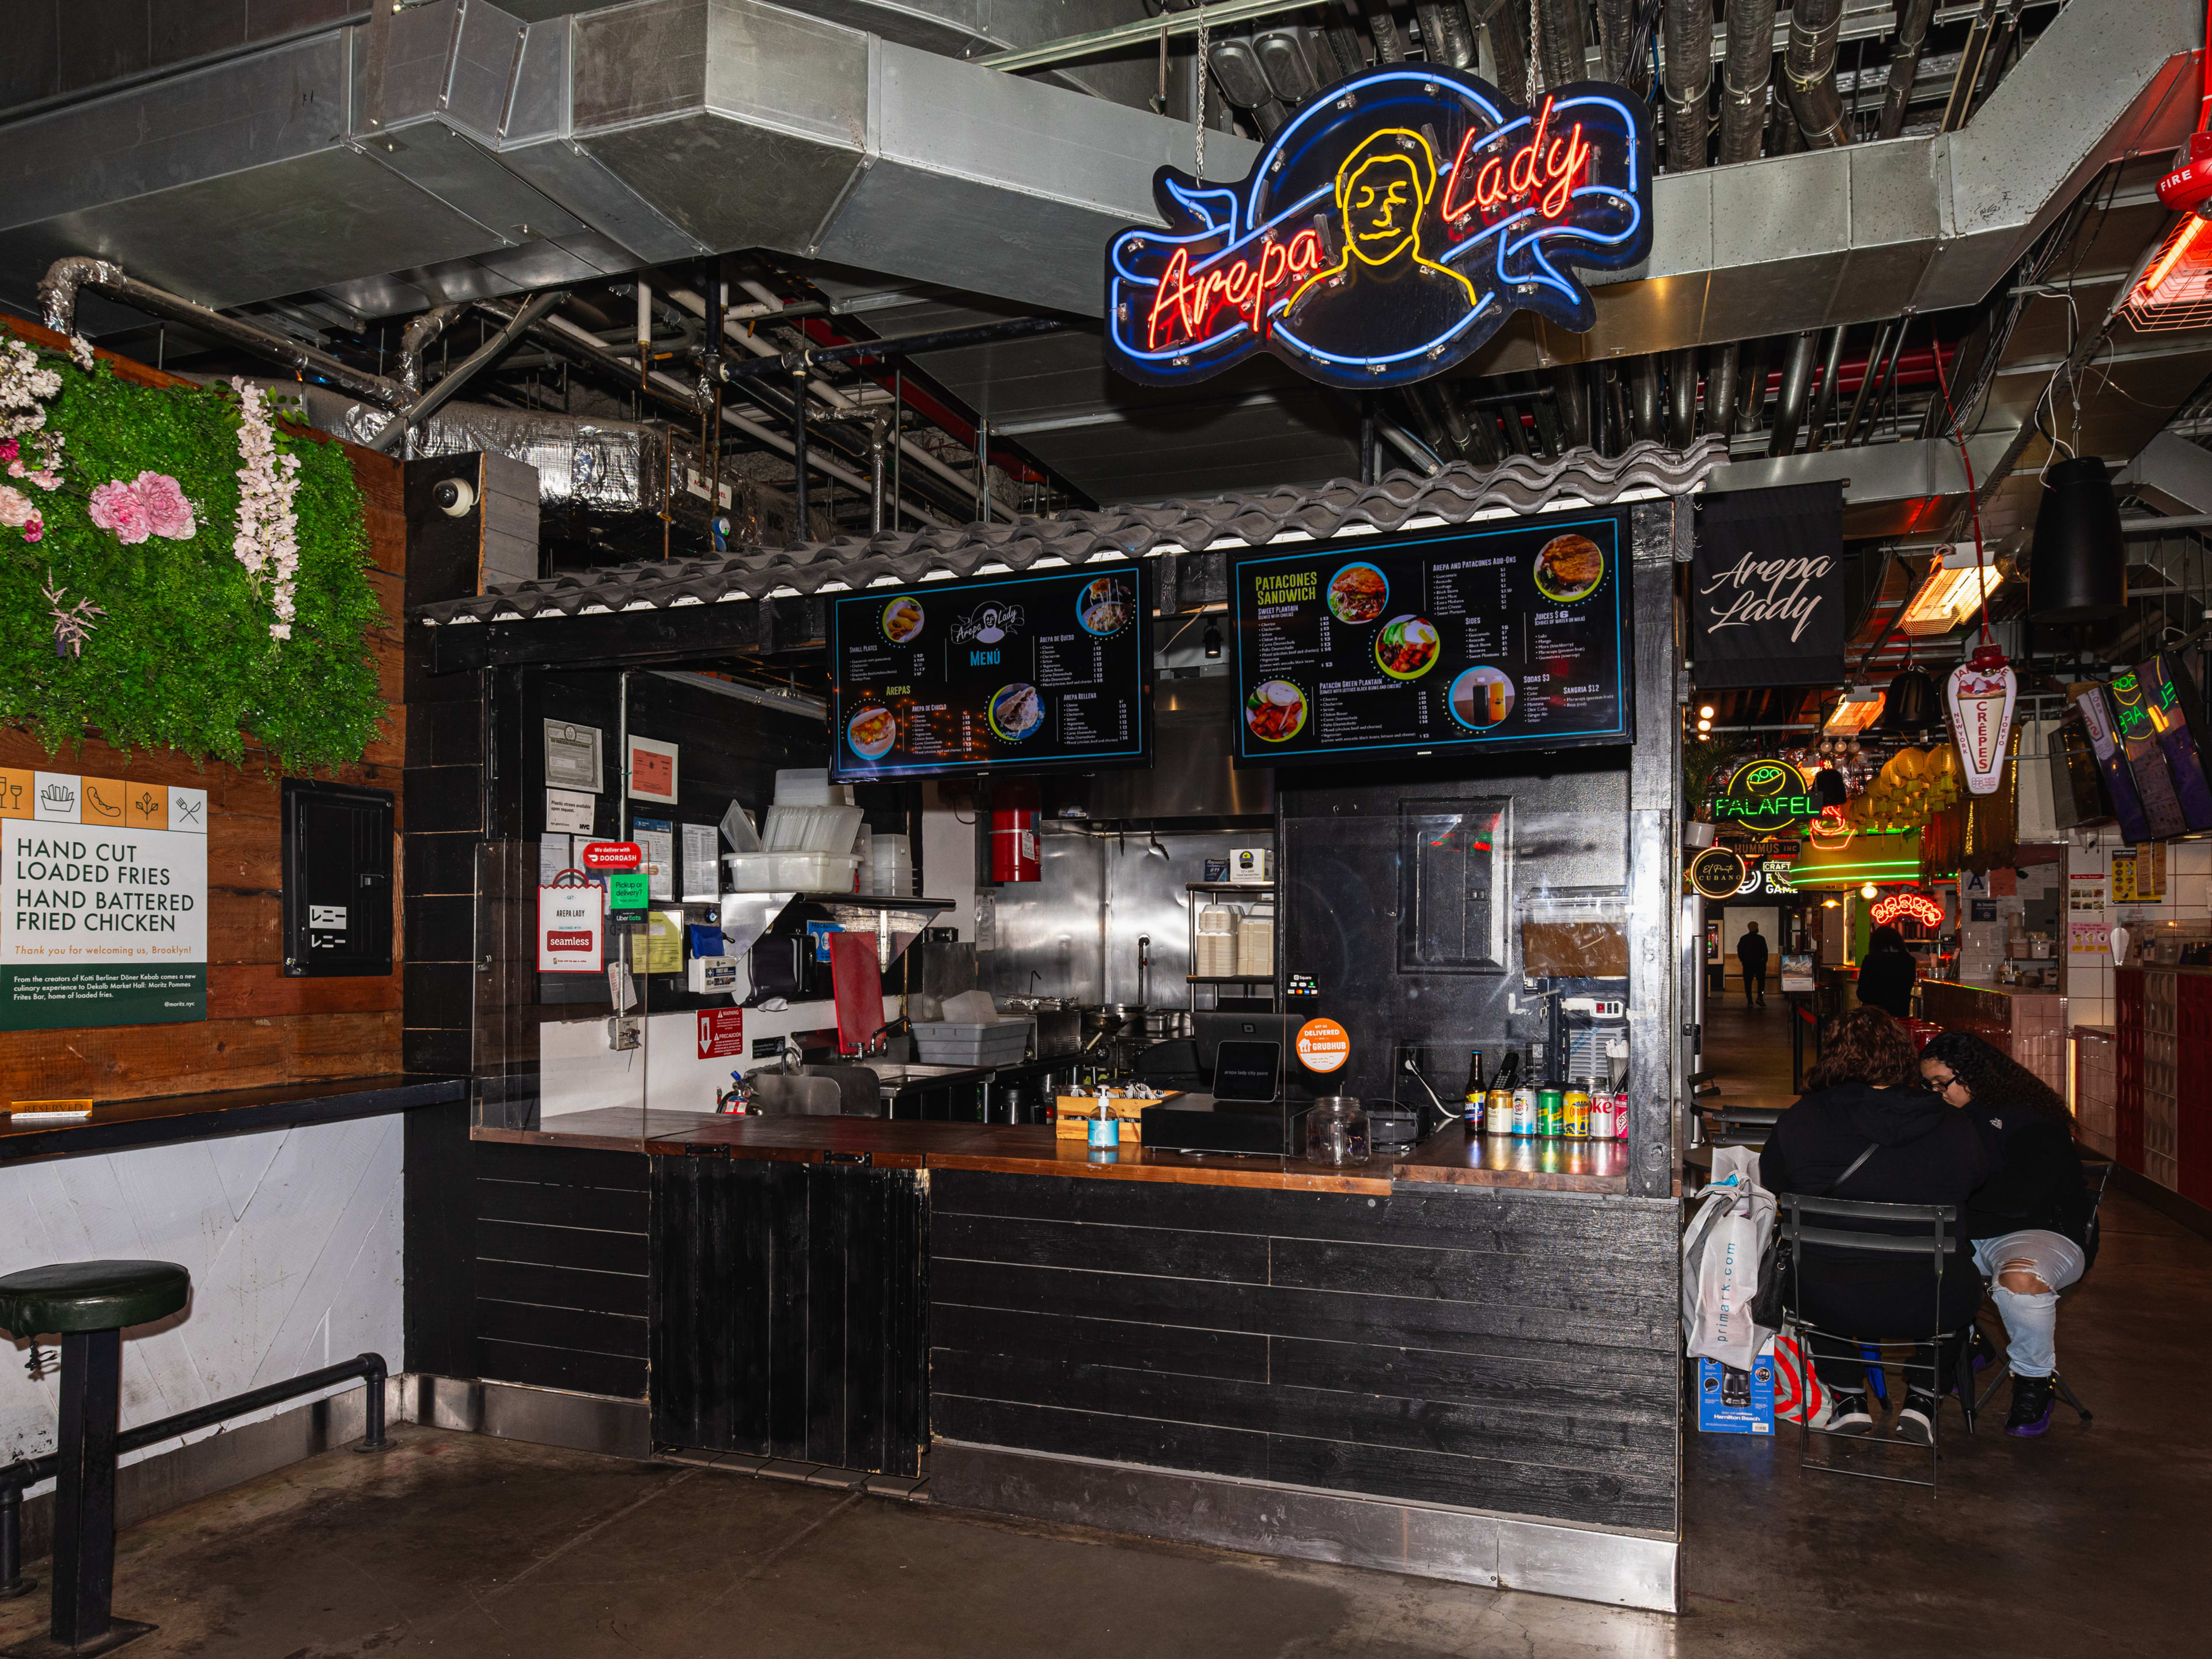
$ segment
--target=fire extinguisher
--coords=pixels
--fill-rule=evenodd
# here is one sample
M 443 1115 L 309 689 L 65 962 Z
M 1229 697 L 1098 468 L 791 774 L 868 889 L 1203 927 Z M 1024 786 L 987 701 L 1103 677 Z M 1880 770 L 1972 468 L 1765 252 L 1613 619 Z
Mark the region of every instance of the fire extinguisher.
M 1018 781 L 1000 782 L 994 790 L 991 830 L 991 873 L 994 884 L 1035 882 L 1041 878 L 1038 840 L 1039 788 L 1033 783 Z

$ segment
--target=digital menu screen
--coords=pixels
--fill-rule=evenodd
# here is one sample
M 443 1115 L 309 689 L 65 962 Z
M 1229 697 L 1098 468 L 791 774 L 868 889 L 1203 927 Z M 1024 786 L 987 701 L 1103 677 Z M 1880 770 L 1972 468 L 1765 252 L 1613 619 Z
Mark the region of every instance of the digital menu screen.
M 1628 741 L 1632 723 L 1629 543 L 1625 511 L 1501 521 L 1408 536 L 1346 537 L 1237 559 L 1233 564 L 1234 665 L 1240 705 L 1234 756 L 1238 765 L 1261 766 L 1525 746 L 1547 749 Z
M 872 589 L 833 600 L 827 622 L 834 684 L 831 715 L 834 780 L 850 782 L 994 771 L 1093 770 L 1145 765 L 1149 762 L 1152 724 L 1148 628 L 1152 574 L 1139 562 L 1115 562 L 969 581 Z

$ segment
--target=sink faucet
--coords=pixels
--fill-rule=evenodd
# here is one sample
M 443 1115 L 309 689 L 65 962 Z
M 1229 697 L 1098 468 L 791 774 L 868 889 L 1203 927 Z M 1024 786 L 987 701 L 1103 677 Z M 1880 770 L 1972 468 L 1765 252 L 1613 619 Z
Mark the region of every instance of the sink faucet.
M 804 1050 L 793 1036 L 787 1034 L 782 1040 L 783 1044 L 778 1063 L 780 1074 L 786 1076 L 793 1076 L 803 1068 Z

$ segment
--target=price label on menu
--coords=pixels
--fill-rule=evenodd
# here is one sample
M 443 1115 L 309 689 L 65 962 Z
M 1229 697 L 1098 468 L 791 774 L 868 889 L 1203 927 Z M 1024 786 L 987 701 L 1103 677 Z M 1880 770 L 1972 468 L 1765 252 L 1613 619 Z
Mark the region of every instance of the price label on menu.
M 1346 538 L 1240 559 L 1233 565 L 1234 670 L 1241 697 L 1235 758 L 1240 765 L 1275 765 L 1333 757 L 1385 757 L 1518 745 L 1554 748 L 1627 741 L 1631 726 L 1628 538 L 1625 511 L 1559 515 L 1402 537 Z
M 1146 637 L 1152 605 L 1150 573 L 1139 562 L 1116 561 L 1034 574 L 867 592 L 836 600 L 829 619 L 834 684 L 831 726 L 837 742 L 832 775 L 839 781 L 1071 769 L 1095 770 L 1148 763 L 1151 741 L 1151 677 Z

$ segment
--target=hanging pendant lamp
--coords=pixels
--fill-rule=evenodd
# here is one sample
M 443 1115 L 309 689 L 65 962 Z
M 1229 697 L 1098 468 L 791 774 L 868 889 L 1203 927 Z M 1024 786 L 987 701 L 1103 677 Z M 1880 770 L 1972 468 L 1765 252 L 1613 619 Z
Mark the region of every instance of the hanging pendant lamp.
M 2031 559 L 2031 616 L 2034 621 L 2054 623 L 2084 623 L 2123 615 L 2126 609 L 2126 554 L 2118 507 L 2105 462 L 2097 457 L 2081 457 L 2054 464 L 2047 469 L 2034 530 Z
M 1814 774 L 1812 781 L 1812 793 L 1816 804 L 1822 807 L 1842 807 L 1848 801 L 1848 791 L 1843 775 L 1832 767 L 1824 767 Z
M 1877 728 L 1887 733 L 1903 735 L 1921 732 L 1942 719 L 1938 689 L 1932 677 L 1922 669 L 1905 668 L 1893 678 L 1885 695 L 1884 712 Z

